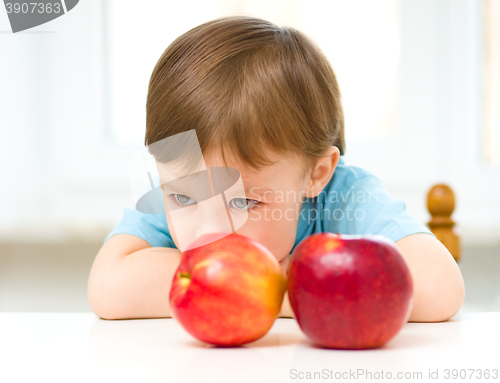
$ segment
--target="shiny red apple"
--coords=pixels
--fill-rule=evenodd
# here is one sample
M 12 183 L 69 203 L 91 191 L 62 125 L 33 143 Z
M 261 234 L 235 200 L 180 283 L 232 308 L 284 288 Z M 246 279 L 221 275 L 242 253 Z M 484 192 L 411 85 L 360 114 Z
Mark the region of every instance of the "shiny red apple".
M 234 233 L 228 234 L 214 233 L 198 238 L 182 255 L 180 264 L 174 276 L 169 298 L 172 316 L 181 324 L 186 331 L 199 340 L 215 345 L 224 346 L 237 346 L 259 339 L 269 331 L 280 311 L 286 287 L 286 279 L 279 263 L 268 249 L 253 239 Z
M 391 244 L 385 241 L 379 236 L 345 236 L 328 233 L 320 233 L 308 236 L 297 245 L 292 254 L 288 270 L 288 295 L 291 306 L 301 329 L 313 343 L 321 347 L 343 349 L 363 349 L 380 347 L 396 335 L 407 320 L 413 294 L 412 278 L 408 267 L 400 252 Z

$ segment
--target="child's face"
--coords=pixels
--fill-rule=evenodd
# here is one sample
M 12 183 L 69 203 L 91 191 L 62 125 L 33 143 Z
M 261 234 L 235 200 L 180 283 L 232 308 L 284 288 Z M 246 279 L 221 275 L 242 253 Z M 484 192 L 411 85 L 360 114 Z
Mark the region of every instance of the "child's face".
M 225 209 L 222 203 L 218 207 L 219 217 L 215 218 L 214 210 L 209 210 L 200 217 L 204 205 L 197 203 L 195 196 L 200 194 L 200 190 L 193 190 L 183 189 L 182 192 L 170 190 L 164 185 L 163 192 L 168 226 L 175 244 L 181 250 L 185 250 L 179 244 L 179 234 L 184 239 L 189 238 L 189 242 L 204 234 L 215 231 L 224 231 L 231 232 L 231 228 L 228 224 L 224 227 L 219 224 L 223 221 L 229 222 L 227 216 L 235 217 L 242 216 L 246 217 L 243 225 L 235 230 L 238 233 L 253 238 L 268 248 L 280 262 L 285 257 L 290 253 L 295 241 L 299 214 L 302 206 L 302 201 L 305 196 L 308 177 L 302 178 L 302 164 L 297 156 L 283 158 L 273 157 L 278 160 L 275 164 L 263 168 L 259 171 L 250 171 L 232 162 L 228 165 L 240 172 L 245 193 L 235 194 L 226 197 L 229 208 Z M 206 168 L 224 166 L 220 155 L 204 155 Z M 182 220 L 177 219 L 182 213 Z M 170 210 L 175 213 L 171 217 Z M 197 189 L 192 184 L 191 189 Z

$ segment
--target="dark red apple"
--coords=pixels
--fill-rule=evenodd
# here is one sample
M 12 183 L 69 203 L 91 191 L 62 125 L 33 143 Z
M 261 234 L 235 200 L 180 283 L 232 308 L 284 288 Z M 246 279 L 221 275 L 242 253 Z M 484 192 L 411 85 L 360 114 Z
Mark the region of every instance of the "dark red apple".
M 272 326 L 280 311 L 286 287 L 286 279 L 279 263 L 269 250 L 258 242 L 245 236 L 234 233 L 230 234 L 214 233 L 198 238 L 182 255 L 181 261 L 173 279 L 169 301 L 173 317 L 180 322 L 184 329 L 197 339 L 212 344 L 222 346 L 236 346 L 256 340 L 265 335 Z
M 400 252 L 393 245 L 374 236 L 359 237 L 336 235 L 329 233 L 320 233 L 308 236 L 297 245 L 292 254 L 288 270 L 288 291 L 289 301 L 301 329 L 313 343 L 321 347 L 343 349 L 362 349 L 380 347 L 396 335 L 407 320 L 413 295 L 412 278 L 408 267 Z

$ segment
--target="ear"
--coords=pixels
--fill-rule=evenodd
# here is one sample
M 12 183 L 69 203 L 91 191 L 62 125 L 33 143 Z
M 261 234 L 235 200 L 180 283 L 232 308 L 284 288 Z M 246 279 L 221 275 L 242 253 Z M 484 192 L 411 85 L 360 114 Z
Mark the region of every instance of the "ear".
M 340 154 L 339 150 L 336 146 L 332 146 L 328 152 L 324 157 L 319 158 L 315 165 L 313 170 L 310 174 L 307 180 L 306 179 L 307 184 L 305 196 L 308 198 L 312 198 L 317 196 L 326 186 L 330 180 L 338 163 L 340 158 Z

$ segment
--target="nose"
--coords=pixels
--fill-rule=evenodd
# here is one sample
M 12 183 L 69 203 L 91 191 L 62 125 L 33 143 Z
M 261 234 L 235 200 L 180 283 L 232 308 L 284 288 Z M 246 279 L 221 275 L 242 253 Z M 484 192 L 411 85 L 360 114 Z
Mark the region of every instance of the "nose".
M 225 231 L 232 232 L 228 214 L 221 196 L 220 195 L 212 198 L 199 204 L 199 207 L 197 217 L 197 221 L 195 224 L 196 228 L 194 233 L 196 237 L 212 232 Z
M 232 227 L 228 213 L 226 209 L 221 194 L 198 204 L 198 208 L 196 213 L 196 217 L 194 217 L 193 228 L 191 242 L 199 238 L 208 234 L 218 233 L 218 235 L 205 237 L 211 239 L 206 243 L 209 243 L 221 238 L 233 232 Z

